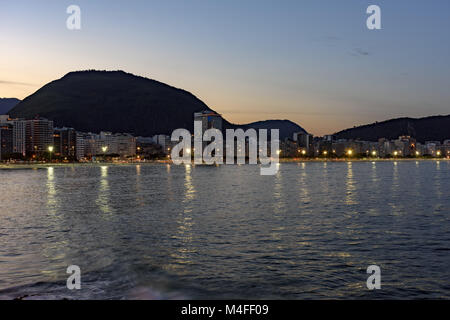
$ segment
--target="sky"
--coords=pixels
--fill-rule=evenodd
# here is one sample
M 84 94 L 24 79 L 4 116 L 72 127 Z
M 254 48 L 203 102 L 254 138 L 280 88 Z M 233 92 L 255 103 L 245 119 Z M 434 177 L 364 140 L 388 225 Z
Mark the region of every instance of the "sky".
M 191 92 L 231 122 L 240 123 L 271 119 L 289 119 L 316 135 L 330 134 L 346 128 L 402 116 L 418 117 L 450 113 L 450 1 L 446 0 L 370 0 L 272 0 L 148 0 L 144 1 L 58 0 L 0 0 L 0 97 L 25 98 L 47 83 L 63 76 L 70 71 L 90 69 L 107 70 L 121 70 L 154 79 Z M 81 30 L 68 30 L 66 8 L 73 3 L 81 8 Z M 381 30 L 369 30 L 366 25 L 368 6 L 375 4 L 381 8 Z

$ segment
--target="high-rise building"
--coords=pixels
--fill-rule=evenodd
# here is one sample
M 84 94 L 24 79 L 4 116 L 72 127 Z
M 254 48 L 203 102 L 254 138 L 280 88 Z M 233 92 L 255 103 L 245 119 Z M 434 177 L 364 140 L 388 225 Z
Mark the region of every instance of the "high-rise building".
M 414 155 L 416 150 L 416 141 L 415 139 L 410 137 L 411 136 L 398 136 L 400 137 L 396 140 L 394 142 L 395 145 L 398 153 L 403 156 L 407 156 Z
M 76 132 L 76 151 L 75 155 L 78 160 L 86 157 L 88 158 L 96 156 L 109 155 L 116 155 L 122 157 L 126 157 L 136 155 L 136 138 L 130 134 L 122 133 L 114 134 L 110 132 L 101 132 L 99 134 Z
M 80 132 L 76 132 L 76 158 L 77 160 L 81 160 L 83 158 L 87 155 L 87 134 Z
M 162 152 L 166 154 L 170 154 L 171 149 L 173 146 L 174 145 L 171 140 L 171 137 L 167 135 L 159 134 L 161 135 L 156 135 L 152 137 L 153 143 L 154 143 L 162 147 Z
M 436 156 L 436 155 L 440 148 L 440 141 L 426 141 L 425 143 L 426 155 Z
M 22 119 L 12 119 L 7 115 L 0 115 L 0 124 L 11 124 L 13 129 L 13 148 L 12 153 L 20 154 L 24 157 L 26 152 L 25 147 L 25 132 L 26 120 Z
M 26 140 L 25 144 L 26 152 L 33 155 L 40 153 L 47 152 L 49 147 L 53 145 L 53 121 L 47 119 L 41 118 L 37 118 L 26 121 L 25 130 L 25 136 Z
M 2 123 L 4 124 L 0 124 L 0 159 L 2 160 L 6 160 L 10 157 L 13 152 L 13 125 L 9 123 Z
M 95 154 L 104 154 L 102 153 L 111 154 L 118 154 L 118 148 L 117 141 L 114 134 L 111 132 L 100 132 L 98 139 L 96 141 L 96 147 L 97 153 Z M 106 148 L 106 152 L 103 152 L 104 148 Z
M 362 154 L 367 154 L 367 153 L 369 146 L 363 141 L 358 141 L 342 139 L 340 139 L 332 143 L 332 153 L 338 156 L 347 156 L 351 157 Z
M 222 124 L 223 120 L 220 114 L 217 113 L 213 111 L 201 111 L 203 112 L 198 112 L 194 113 L 194 121 L 201 121 L 202 123 L 202 132 L 206 131 L 207 129 L 214 128 L 219 130 L 222 131 Z
M 76 156 L 76 151 L 77 137 L 75 129 L 63 127 L 64 128 L 54 128 L 54 149 L 55 155 L 62 156 L 60 157 L 75 158 Z
M 307 133 L 303 132 L 298 132 L 293 134 L 293 140 L 296 141 L 298 146 L 301 151 L 306 151 L 306 154 L 309 155 L 312 153 L 313 141 L 313 136 Z
M 217 113 L 213 111 L 201 111 L 203 112 L 198 112 L 194 113 L 194 121 L 200 121 L 202 125 L 201 137 L 197 136 L 194 137 L 194 139 L 198 139 L 202 142 L 198 141 L 196 142 L 201 143 L 202 147 L 202 151 L 206 147 L 208 143 L 204 141 L 203 140 L 203 135 L 206 130 L 214 128 L 220 130 L 222 133 L 222 124 L 223 120 L 220 114 Z M 195 150 L 196 153 L 201 152 L 199 153 L 203 152 L 200 150 Z
M 124 157 L 137 155 L 136 154 L 136 138 L 129 134 L 124 134 L 118 134 L 114 135 L 114 136 L 116 140 L 117 148 L 117 152 L 120 156 Z
M 22 119 L 12 119 L 13 125 L 13 152 L 21 155 L 24 156 L 26 155 L 26 120 Z
M 442 145 L 443 153 L 446 157 L 450 157 L 450 139 L 447 139 L 446 141 L 445 139 Z

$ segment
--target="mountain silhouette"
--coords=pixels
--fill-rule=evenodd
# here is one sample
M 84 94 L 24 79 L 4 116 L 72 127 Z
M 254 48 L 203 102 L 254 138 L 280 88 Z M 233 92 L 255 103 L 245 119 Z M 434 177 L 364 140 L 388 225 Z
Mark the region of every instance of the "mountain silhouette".
M 265 129 L 269 130 L 274 128 L 279 129 L 279 135 L 280 139 L 290 138 L 291 140 L 293 137 L 293 133 L 299 133 L 297 132 L 308 133 L 302 127 L 295 123 L 289 120 L 267 120 L 261 121 L 251 123 L 244 125 L 233 125 L 233 127 L 241 127 L 244 129 L 249 128 L 253 128 L 257 130 L 260 129 Z
M 0 98 L 0 114 L 8 114 L 9 111 L 20 102 L 20 100 L 15 98 Z
M 10 111 L 11 116 L 30 119 L 38 115 L 53 120 L 56 126 L 69 126 L 81 131 L 94 132 L 104 131 L 132 133 L 136 135 L 147 136 L 163 133 L 168 133 L 177 128 L 193 129 L 193 113 L 198 111 L 209 110 L 208 106 L 189 92 L 175 88 L 160 82 L 120 71 L 83 71 L 71 72 L 60 79 L 50 82 L 31 95 L 26 98 Z
M 50 82 L 22 101 L 9 112 L 11 116 L 29 119 L 39 116 L 53 120 L 56 126 L 63 126 L 72 127 L 79 131 L 92 132 L 106 131 L 131 133 L 137 136 L 151 136 L 157 134 L 171 134 L 176 128 L 184 128 L 193 132 L 193 113 L 211 109 L 207 105 L 192 94 L 186 91 L 160 82 L 121 71 L 103 71 L 89 70 L 71 72 L 60 79 Z M 281 120 L 265 121 L 241 125 L 232 124 L 224 119 L 223 128 L 250 127 L 271 129 L 276 128 L 280 129 L 280 138 L 291 137 L 293 132 L 303 131 L 301 127 L 287 120 Z
M 450 115 L 445 116 L 433 116 L 422 118 L 398 118 L 356 127 L 337 132 L 335 135 L 338 139 L 356 139 L 370 141 L 376 141 L 380 138 L 395 139 L 402 135 L 408 135 L 413 137 L 418 141 L 423 143 L 426 141 L 442 141 L 446 139 L 450 139 Z

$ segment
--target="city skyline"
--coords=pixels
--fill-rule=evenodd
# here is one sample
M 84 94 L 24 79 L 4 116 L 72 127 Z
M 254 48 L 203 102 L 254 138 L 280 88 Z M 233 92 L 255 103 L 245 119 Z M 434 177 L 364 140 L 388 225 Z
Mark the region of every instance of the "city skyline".
M 120 1 L 98 2 L 77 1 L 82 13 L 82 30 L 71 31 L 66 28 L 68 2 L 48 2 L 44 5 L 28 1 L 21 1 L 5 5 L 0 15 L 0 29 L 9 31 L 0 34 L 4 49 L 0 54 L 0 96 L 23 99 L 47 83 L 75 70 L 93 69 L 122 70 L 154 79 L 190 91 L 228 120 L 239 124 L 268 119 L 290 119 L 318 137 L 355 126 L 403 116 L 414 117 L 448 114 L 450 95 L 447 89 L 450 71 L 446 62 L 450 52 L 449 43 L 442 40 L 440 31 L 448 30 L 450 25 L 446 14 L 450 8 L 449 2 L 420 3 L 376 1 L 382 11 L 382 30 L 368 30 L 365 24 L 368 1 L 349 1 L 338 4 L 330 1 L 312 2 L 285 2 L 281 5 L 271 1 L 258 2 L 250 1 L 242 4 L 195 1 L 185 4 L 178 2 L 135 2 L 123 8 Z
M 210 111 L 194 112 L 194 120 L 198 129 L 194 129 L 194 141 L 191 140 L 191 133 L 185 129 L 177 129 L 171 135 L 157 134 L 150 137 L 137 136 L 127 133 L 115 133 L 104 131 L 97 133 L 79 131 L 70 127 L 54 127 L 54 121 L 41 117 L 28 120 L 18 118 L 13 119 L 6 115 L 0 115 L 0 161 L 8 162 L 39 161 L 45 160 L 51 162 L 57 160 L 52 155 L 58 156 L 59 160 L 76 162 L 97 161 L 96 157 L 100 156 L 104 160 L 107 155 L 127 162 L 163 159 L 177 164 L 181 162 L 201 164 L 203 155 L 209 152 L 211 163 L 222 164 L 226 155 L 226 164 L 232 164 L 236 156 L 243 165 L 247 156 L 249 164 L 254 164 L 276 151 L 276 157 L 291 158 L 295 161 L 310 159 L 335 159 L 342 158 L 365 159 L 426 158 L 450 158 L 450 139 L 438 140 L 429 140 L 421 143 L 411 136 L 402 135 L 395 139 L 380 138 L 375 141 L 359 139 L 338 139 L 333 136 L 315 137 L 303 131 L 293 133 L 291 137 L 279 138 L 278 132 L 265 151 L 257 148 L 261 141 L 257 142 L 262 137 L 262 144 L 267 146 L 267 134 L 254 130 L 227 130 L 226 137 L 222 136 L 223 130 L 223 118 L 217 113 Z M 222 137 L 222 146 L 215 142 L 207 147 L 209 139 L 204 137 L 210 129 L 218 131 Z M 223 144 L 224 138 L 228 144 L 225 148 Z M 182 141 L 175 142 L 182 135 Z M 224 148 L 233 152 L 225 152 Z

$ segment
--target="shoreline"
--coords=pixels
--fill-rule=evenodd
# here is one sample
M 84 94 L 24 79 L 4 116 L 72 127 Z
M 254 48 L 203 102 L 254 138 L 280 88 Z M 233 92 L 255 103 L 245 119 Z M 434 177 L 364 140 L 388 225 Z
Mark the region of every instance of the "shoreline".
M 36 169 L 54 167 L 88 166 L 93 166 L 112 165 L 116 166 L 137 165 L 167 164 L 172 165 L 173 161 L 163 160 L 150 160 L 137 162 L 132 161 L 128 162 L 81 162 L 59 163 L 0 163 L 0 170 L 15 169 Z M 317 162 L 388 162 L 411 161 L 450 161 L 450 158 L 390 158 L 386 159 L 378 158 L 375 159 L 365 158 L 358 159 L 350 158 L 331 159 L 319 158 L 304 159 L 300 158 L 281 158 L 278 163 L 294 163 Z M 191 164 L 195 166 L 193 160 Z M 226 165 L 225 163 L 221 165 Z

